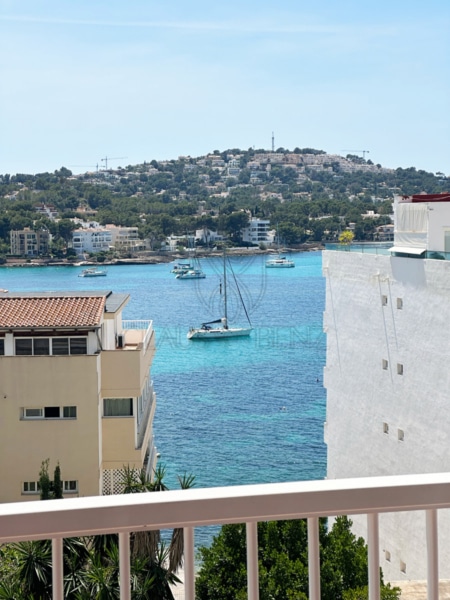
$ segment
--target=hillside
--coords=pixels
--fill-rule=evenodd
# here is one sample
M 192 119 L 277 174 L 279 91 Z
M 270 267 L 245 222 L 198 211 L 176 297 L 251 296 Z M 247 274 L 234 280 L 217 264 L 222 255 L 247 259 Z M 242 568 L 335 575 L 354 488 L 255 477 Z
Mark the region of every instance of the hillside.
M 284 243 L 295 246 L 309 241 L 334 240 L 340 232 L 351 223 L 357 240 L 373 240 L 376 235 L 376 227 L 389 222 L 392 199 L 395 194 L 434 193 L 450 190 L 450 180 L 441 173 L 435 174 L 416 169 L 386 168 L 356 155 L 339 156 L 308 148 L 291 151 L 280 148 L 276 152 L 232 149 L 195 158 L 189 156 L 167 161 L 157 161 L 76 175 L 64 167 L 52 173 L 0 175 L 0 254 L 9 253 L 9 231 L 26 228 L 47 228 L 53 236 L 53 251 L 62 253 L 70 240 L 75 218 L 139 228 L 139 235 L 157 249 L 167 234 L 182 235 L 204 227 L 221 231 L 238 241 L 242 219 L 236 215 L 244 208 L 254 216 L 269 219 L 279 231 Z

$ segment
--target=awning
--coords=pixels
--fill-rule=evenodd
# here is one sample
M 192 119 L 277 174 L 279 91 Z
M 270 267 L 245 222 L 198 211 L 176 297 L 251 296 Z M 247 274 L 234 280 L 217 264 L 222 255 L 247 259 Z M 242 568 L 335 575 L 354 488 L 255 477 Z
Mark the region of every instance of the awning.
M 394 246 L 389 249 L 390 252 L 397 253 L 408 254 L 420 256 L 426 252 L 426 248 L 408 247 L 404 247 Z

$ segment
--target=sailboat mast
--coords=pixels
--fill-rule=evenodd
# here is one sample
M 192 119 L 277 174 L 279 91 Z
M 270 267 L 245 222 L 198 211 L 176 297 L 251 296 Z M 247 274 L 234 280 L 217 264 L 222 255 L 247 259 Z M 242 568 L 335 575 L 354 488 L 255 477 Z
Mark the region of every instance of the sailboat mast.
M 223 257 L 223 261 L 224 275 L 223 273 L 224 281 L 224 311 L 225 327 L 227 327 L 227 290 L 226 269 L 226 250 L 224 249 Z

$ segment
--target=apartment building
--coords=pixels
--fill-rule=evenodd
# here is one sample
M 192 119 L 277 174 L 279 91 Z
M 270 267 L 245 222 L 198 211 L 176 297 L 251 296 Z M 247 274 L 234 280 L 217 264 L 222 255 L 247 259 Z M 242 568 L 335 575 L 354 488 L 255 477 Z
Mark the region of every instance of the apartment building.
M 112 225 L 106 225 L 106 229 L 111 235 L 113 247 L 119 250 L 133 250 L 137 251 L 146 249 L 146 245 L 144 241 L 139 238 L 139 232 L 138 227 L 124 227 Z
M 246 228 L 242 230 L 242 238 L 243 242 L 255 244 L 263 243 L 268 244 L 273 243 L 274 239 L 274 233 L 270 229 L 270 220 L 264 219 L 260 219 L 256 217 L 250 217 L 249 224 Z
M 149 475 L 153 472 L 156 457 L 152 427 L 156 401 L 151 378 L 151 366 L 155 348 L 152 321 L 125 321 L 121 315 L 130 298 L 127 294 L 110 292 L 45 292 L 10 293 L 2 291 L 0 295 L 0 421 L 2 428 L 0 439 L 0 503 L 39 499 L 38 479 L 42 461 L 50 458 L 50 469 L 59 463 L 62 472 L 64 495 L 89 496 L 121 492 L 121 471 L 125 465 L 139 469 L 144 467 Z
M 375 244 L 372 254 L 368 246 L 361 252 L 327 250 L 323 254 L 323 272 L 326 279 L 326 309 L 324 315 L 324 326 L 327 336 L 327 353 L 324 381 L 327 392 L 327 408 L 325 438 L 328 447 L 327 466 L 328 479 L 374 476 L 449 472 L 450 412 L 449 391 L 450 387 L 449 355 L 447 331 L 450 320 L 450 194 L 421 195 L 397 198 L 394 204 L 394 242 L 385 255 Z M 413 513 L 406 515 L 380 514 L 380 564 L 387 580 L 425 579 L 427 567 L 425 520 L 423 513 Z M 440 511 L 439 520 L 440 542 L 440 575 L 450 579 L 450 519 L 448 511 Z M 354 516 L 355 533 L 366 535 L 366 521 Z
M 83 227 L 72 231 L 72 247 L 80 257 L 86 253 L 93 253 L 106 252 L 110 250 L 113 244 L 111 231 L 98 227 L 87 228 Z
M 33 230 L 26 228 L 22 230 L 11 230 L 10 235 L 10 250 L 12 255 L 29 256 L 37 256 L 47 254 L 49 249 L 50 234 L 47 229 Z

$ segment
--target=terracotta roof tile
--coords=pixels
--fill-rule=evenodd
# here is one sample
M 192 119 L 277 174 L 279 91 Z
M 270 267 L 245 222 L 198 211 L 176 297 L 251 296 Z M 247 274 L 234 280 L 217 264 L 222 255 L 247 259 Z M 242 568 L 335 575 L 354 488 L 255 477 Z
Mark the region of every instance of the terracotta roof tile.
M 62 297 L 0 297 L 0 328 L 41 327 L 82 327 L 99 325 L 104 310 L 106 298 L 102 296 L 89 297 L 66 296 Z

